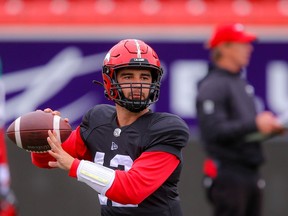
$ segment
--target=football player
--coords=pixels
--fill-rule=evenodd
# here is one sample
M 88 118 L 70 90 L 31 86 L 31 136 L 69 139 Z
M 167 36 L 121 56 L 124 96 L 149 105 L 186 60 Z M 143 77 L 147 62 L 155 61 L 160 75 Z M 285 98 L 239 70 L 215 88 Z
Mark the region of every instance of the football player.
M 40 154 L 32 153 L 32 162 L 37 166 L 44 168 L 60 168 L 69 171 L 69 175 L 88 185 L 99 193 L 99 199 L 101 206 L 101 215 L 105 216 L 118 215 L 125 215 L 174 216 L 181 216 L 182 213 L 177 185 L 179 180 L 182 166 L 182 159 L 181 150 L 187 144 L 189 137 L 189 129 L 182 119 L 173 114 L 152 112 L 148 107 L 159 99 L 160 83 L 163 73 L 158 56 L 152 48 L 143 41 L 134 39 L 127 39 L 119 42 L 108 52 L 105 58 L 102 73 L 106 97 L 115 102 L 115 106 L 101 104 L 94 107 L 84 115 L 82 122 L 62 145 L 56 138 L 56 134 L 50 131 L 47 139 L 51 147 L 48 153 Z M 45 112 L 53 112 L 50 108 Z M 60 115 L 56 110 L 52 113 Z

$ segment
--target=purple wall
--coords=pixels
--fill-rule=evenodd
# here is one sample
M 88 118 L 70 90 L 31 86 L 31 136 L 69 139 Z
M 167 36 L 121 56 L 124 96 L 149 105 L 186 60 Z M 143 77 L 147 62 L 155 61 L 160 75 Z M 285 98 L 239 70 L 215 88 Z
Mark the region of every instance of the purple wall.
M 73 41 L 66 42 L 60 41 L 17 41 L 0 41 L 0 56 L 2 60 L 4 73 L 3 78 L 7 95 L 5 116 L 7 124 L 19 116 L 27 112 L 48 107 L 62 111 L 62 116 L 68 117 L 75 127 L 78 124 L 84 112 L 95 104 L 108 102 L 103 95 L 103 89 L 92 84 L 93 79 L 101 80 L 101 65 L 105 54 L 117 41 Z M 75 179 L 67 178 L 67 173 L 60 170 L 53 170 L 49 171 L 37 168 L 31 164 L 30 154 L 19 150 L 13 143 L 7 144 L 9 153 L 12 184 L 19 202 L 21 215 L 68 215 L 72 216 L 85 215 L 99 215 L 99 205 L 96 193 L 85 185 L 78 183 Z M 160 100 L 153 108 L 157 111 L 165 111 L 177 113 L 188 122 L 192 130 L 196 128 L 194 101 L 196 92 L 196 83 L 206 72 L 209 55 L 200 42 L 174 41 L 169 42 L 147 41 L 158 53 L 166 73 L 162 85 Z M 288 43 L 282 42 L 263 42 L 255 45 L 255 50 L 248 69 L 247 79 L 255 86 L 255 92 L 259 97 L 259 107 L 268 108 L 277 113 L 283 112 L 288 106 Z M 263 175 L 267 181 L 266 193 L 264 203 L 264 215 L 288 215 L 287 200 L 288 189 L 287 185 L 288 177 L 286 167 L 282 165 L 287 163 L 287 139 L 281 141 L 272 139 L 269 144 L 263 146 L 269 162 L 263 168 Z M 192 215 L 205 216 L 211 214 L 201 183 L 202 177 L 202 163 L 204 155 L 201 146 L 198 141 L 192 140 L 183 153 L 185 159 L 184 170 L 179 184 L 184 215 Z M 47 203 L 54 207 L 47 209 Z
M 3 77 L 6 88 L 7 99 L 6 104 L 6 122 L 10 122 L 17 117 L 27 112 L 48 107 L 62 111 L 63 116 L 68 117 L 74 126 L 78 124 L 84 112 L 96 103 L 109 103 L 103 95 L 103 88 L 92 84 L 93 79 L 101 80 L 101 66 L 105 53 L 118 41 L 112 42 L 102 41 L 71 41 L 67 42 L 59 41 L 40 41 L 32 42 L 10 41 L 0 42 L 0 54 L 3 64 Z M 203 48 L 203 43 L 174 41 L 167 42 L 146 41 L 158 53 L 165 71 L 165 76 L 162 83 L 160 101 L 152 108 L 156 111 L 174 112 L 185 119 L 192 129 L 195 124 L 195 115 L 194 100 L 196 92 L 196 83 L 206 72 L 209 55 L 208 51 Z M 259 103 L 277 113 L 284 111 L 288 105 L 285 98 L 288 93 L 285 85 L 288 80 L 288 43 L 261 42 L 256 44 L 248 70 L 247 78 L 255 88 L 255 93 L 261 98 Z

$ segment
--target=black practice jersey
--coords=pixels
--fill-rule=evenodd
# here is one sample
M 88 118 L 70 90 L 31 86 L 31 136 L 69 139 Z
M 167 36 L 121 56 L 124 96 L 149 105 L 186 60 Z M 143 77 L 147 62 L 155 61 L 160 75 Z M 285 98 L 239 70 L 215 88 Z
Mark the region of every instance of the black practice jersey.
M 182 161 L 181 149 L 187 144 L 189 137 L 189 129 L 183 120 L 175 115 L 166 113 L 154 113 L 150 111 L 142 116 L 130 125 L 119 128 L 117 124 L 115 107 L 108 105 L 97 105 L 84 116 L 81 125 L 81 135 L 84 142 L 90 151 L 95 162 L 103 165 L 112 169 L 130 170 L 133 162 L 144 152 L 158 151 L 171 153 L 176 156 Z M 162 186 L 138 205 L 123 205 L 112 201 L 103 195 L 99 195 L 102 215 L 108 216 L 119 215 L 134 215 L 139 216 L 143 215 L 156 216 L 182 216 L 179 200 L 179 195 L 177 189 L 177 184 L 179 180 L 182 164 L 181 162 L 172 174 Z
M 263 161 L 263 157 L 261 147 L 259 142 L 248 142 L 244 139 L 246 135 L 257 131 L 256 122 L 255 124 L 256 111 L 253 87 L 247 83 L 245 79 L 241 78 L 241 73 L 234 74 L 219 68 L 213 68 L 204 79 L 200 82 L 198 91 L 197 102 L 197 114 L 202 138 L 209 156 L 219 161 L 228 162 L 227 164 L 243 165 L 249 167 L 258 167 Z

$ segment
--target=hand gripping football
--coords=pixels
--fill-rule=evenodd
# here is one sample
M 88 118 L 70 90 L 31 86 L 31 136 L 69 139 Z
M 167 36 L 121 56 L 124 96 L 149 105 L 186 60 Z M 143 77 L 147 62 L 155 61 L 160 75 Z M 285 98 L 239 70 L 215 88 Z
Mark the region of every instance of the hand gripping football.
M 13 122 L 11 124 L 8 128 L 6 132 L 8 138 L 19 147 L 28 151 L 33 152 L 45 152 L 51 149 L 47 141 L 48 134 L 48 130 L 56 131 L 58 139 L 61 142 L 65 141 L 71 133 L 72 129 L 68 122 L 59 116 L 39 110 L 32 112 L 28 113 L 19 117 Z

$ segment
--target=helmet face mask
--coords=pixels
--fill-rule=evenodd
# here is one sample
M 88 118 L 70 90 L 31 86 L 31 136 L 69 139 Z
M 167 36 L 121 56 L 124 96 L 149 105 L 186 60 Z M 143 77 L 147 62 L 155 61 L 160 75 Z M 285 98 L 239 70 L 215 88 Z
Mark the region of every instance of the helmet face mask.
M 128 40 L 123 40 L 110 49 L 105 58 L 104 61 L 102 73 L 105 91 L 105 95 L 108 99 L 112 100 L 119 105 L 127 109 L 132 112 L 139 112 L 143 110 L 152 104 L 158 101 L 160 90 L 160 83 L 163 73 L 158 56 L 152 48 L 142 41 L 138 40 L 130 39 L 126 39 Z M 152 78 L 152 83 L 118 83 L 116 76 L 118 71 L 127 68 L 125 69 L 150 70 Z M 133 98 L 133 89 L 138 88 L 140 89 L 140 94 L 147 89 L 149 89 L 149 92 L 146 98 Z M 132 97 L 126 98 L 123 92 L 124 89 L 129 90 Z

